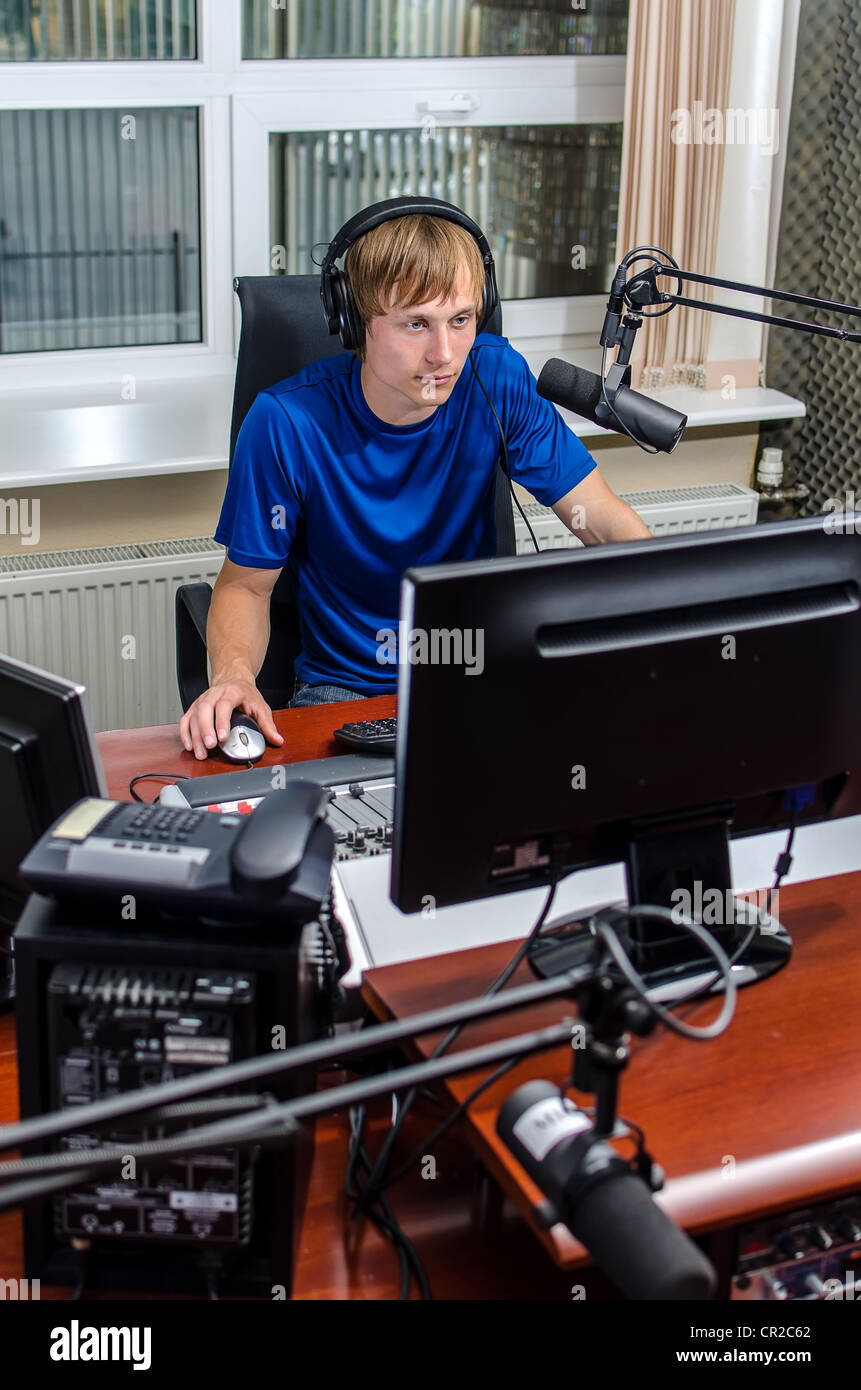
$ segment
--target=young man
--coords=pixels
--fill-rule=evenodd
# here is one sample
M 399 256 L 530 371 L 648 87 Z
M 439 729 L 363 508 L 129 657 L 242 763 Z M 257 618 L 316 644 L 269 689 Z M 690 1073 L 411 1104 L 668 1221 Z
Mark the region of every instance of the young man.
M 231 713 L 238 706 L 254 717 L 270 744 L 284 742 L 254 682 L 269 643 L 269 595 L 286 563 L 302 619 L 303 645 L 292 706 L 395 692 L 398 669 L 380 658 L 380 632 L 398 628 L 400 577 L 411 566 L 491 556 L 494 552 L 493 485 L 501 436 L 488 397 L 505 430 L 511 475 L 558 515 L 586 544 L 649 537 L 645 523 L 607 487 L 590 455 L 550 403 L 540 398 L 525 360 L 500 336 L 475 332 L 486 276 L 478 245 L 468 230 L 441 217 L 411 214 L 378 224 L 351 245 L 344 263 L 366 339 L 356 352 L 324 359 L 258 395 L 240 431 L 216 539 L 229 548 L 213 593 L 207 631 L 213 683 L 181 719 L 180 732 L 185 747 L 202 759 L 229 730 Z

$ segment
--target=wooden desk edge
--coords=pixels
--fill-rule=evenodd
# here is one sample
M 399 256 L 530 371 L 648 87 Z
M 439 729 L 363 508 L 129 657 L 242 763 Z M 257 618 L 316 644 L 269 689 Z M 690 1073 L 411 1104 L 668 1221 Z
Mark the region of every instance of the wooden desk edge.
M 791 1207 L 805 1207 L 858 1191 L 861 1168 L 861 1129 L 854 1129 L 827 1139 L 736 1162 L 729 1168 L 706 1169 L 671 1178 L 655 1200 L 676 1223 L 694 1235 L 745 1223 Z M 524 1218 L 556 1264 L 566 1270 L 590 1261 L 590 1255 L 562 1224 L 547 1228 L 537 1219 L 535 1209 L 545 1197 L 495 1133 L 496 1110 L 483 1096 L 464 1115 L 470 1142 L 482 1162 Z M 377 985 L 377 979 L 389 968 L 381 967 L 364 975 L 361 992 L 367 1005 L 382 1022 L 396 1017 Z M 490 1073 L 488 1069 L 456 1080 L 473 1085 Z M 518 1085 L 516 1068 L 510 1076 L 512 1090 Z M 468 955 L 469 951 L 450 953 L 452 960 Z M 417 1045 L 411 1045 L 417 1058 L 423 1055 Z

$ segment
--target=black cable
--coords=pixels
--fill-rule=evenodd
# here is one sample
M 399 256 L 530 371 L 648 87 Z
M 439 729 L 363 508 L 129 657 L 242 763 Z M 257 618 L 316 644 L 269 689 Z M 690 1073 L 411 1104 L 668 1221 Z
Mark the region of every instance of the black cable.
M 469 1094 L 446 1118 L 423 1144 L 416 1148 L 410 1156 L 385 1182 L 384 1187 L 388 1188 L 401 1180 L 419 1159 L 425 1157 L 453 1124 L 457 1121 L 482 1093 L 496 1082 L 516 1065 L 516 1058 L 502 1064 L 480 1083 Z
M 403 1249 L 416 1280 L 422 1300 L 429 1301 L 432 1297 L 429 1282 L 422 1262 L 412 1242 L 406 1235 L 396 1217 L 389 1198 L 381 1193 L 377 1200 L 387 1225 L 391 1228 L 399 1245 Z M 397 1095 L 392 1096 L 394 1122 L 397 1118 L 397 1113 L 400 1102 Z M 363 1145 L 364 1164 L 370 1172 L 370 1159 Z M 409 1282 L 407 1281 L 404 1298 L 409 1298 Z
M 366 1190 L 374 1197 L 384 1184 L 386 1169 L 403 1120 L 414 1102 L 416 1094 L 416 1087 L 405 1095 L 398 1121 L 390 1129 L 382 1145 L 369 1178 Z M 500 991 L 525 957 L 533 941 L 542 928 L 555 896 L 557 879 L 554 873 L 544 905 L 538 918 L 527 937 L 507 965 L 485 992 L 485 997 L 492 996 Z M 430 1060 L 434 1060 L 446 1052 L 466 1025 L 460 1024 L 452 1028 L 435 1048 L 431 1054 Z
M 346 1194 L 356 1205 L 365 1193 L 361 1178 L 361 1168 L 370 1171 L 370 1159 L 362 1141 L 362 1135 L 366 1114 L 366 1106 L 350 1107 L 349 1116 L 351 1129 L 345 1190 Z M 400 1274 L 400 1290 L 399 1297 L 401 1301 L 408 1299 L 410 1282 L 410 1263 L 400 1227 L 389 1222 L 381 1202 L 379 1211 L 373 1203 L 369 1208 L 367 1215 L 377 1229 L 392 1243 L 398 1255 Z
M 510 469 L 506 436 L 501 422 L 492 400 L 481 379 L 470 350 L 469 357 L 470 364 L 477 381 L 489 405 L 497 425 L 500 434 L 503 459 L 503 468 L 508 484 L 511 497 L 519 512 L 528 531 L 536 552 L 540 554 L 540 548 L 533 531 L 514 489 Z
M 737 988 L 727 957 L 716 939 L 701 925 L 692 921 L 679 922 L 668 908 L 648 905 L 638 905 L 634 907 L 618 909 L 620 913 L 631 916 L 653 917 L 663 921 L 668 920 L 677 926 L 681 926 L 698 940 L 717 961 L 725 984 L 724 1000 L 716 1021 L 702 1027 L 694 1027 L 677 1018 L 650 996 L 646 983 L 632 964 L 612 926 L 602 921 L 600 912 L 594 919 L 596 934 L 604 941 L 620 971 L 639 997 L 669 1030 L 690 1040 L 707 1041 L 717 1037 L 727 1029 L 734 1013 Z M 687 1002 L 700 994 L 699 986 L 695 992 L 675 1001 L 676 1005 Z
M 649 447 L 635 436 L 617 413 L 609 399 L 606 388 L 606 366 L 607 350 L 605 346 L 602 350 L 601 375 L 601 387 L 603 403 L 608 411 L 617 422 L 622 432 L 644 452 L 649 455 L 655 455 L 662 451 L 655 447 Z
M 775 880 L 771 888 L 767 891 L 766 911 L 770 916 L 773 898 L 792 863 L 791 851 L 797 826 L 797 813 L 793 809 L 786 845 L 775 864 Z M 730 968 L 741 961 L 755 938 L 761 926 L 758 909 L 754 909 L 756 914 L 748 932 L 729 959 Z M 693 1001 L 712 989 L 721 977 L 720 973 L 716 973 L 678 1003 Z
M 350 1120 L 351 1130 L 347 1168 L 345 1175 L 344 1189 L 346 1194 L 351 1201 L 357 1201 L 357 1177 L 358 1151 L 361 1140 L 367 1109 L 365 1104 L 348 1108 L 348 1113 Z
M 783 879 L 789 871 L 792 863 L 792 856 L 791 852 L 797 825 L 797 810 L 793 809 L 791 817 L 787 840 L 784 850 L 776 862 L 775 869 L 775 881 L 768 893 L 766 908 L 767 912 L 771 914 L 771 906 L 774 895 L 778 890 Z
M 135 790 L 135 787 L 138 782 L 149 779 L 156 779 L 168 782 L 172 785 L 177 785 L 182 781 L 187 779 L 177 777 L 174 773 L 166 774 L 152 772 L 138 775 L 131 779 L 128 785 L 129 792 L 133 799 L 144 804 L 154 804 L 149 802 L 144 803 L 143 798 L 139 796 Z
M 372 1204 L 367 1212 L 370 1220 L 385 1237 L 391 1241 L 398 1253 L 400 1272 L 400 1301 L 406 1301 L 409 1297 L 411 1270 L 423 1301 L 431 1300 L 432 1296 L 427 1275 L 415 1248 L 400 1226 L 390 1202 L 384 1193 L 376 1199 L 379 1210 Z M 360 1138 L 365 1118 L 365 1106 L 360 1106 L 349 1109 L 351 1130 L 347 1181 L 345 1188 L 348 1198 L 358 1203 L 365 1194 L 359 1169 L 371 1170 L 371 1160 Z

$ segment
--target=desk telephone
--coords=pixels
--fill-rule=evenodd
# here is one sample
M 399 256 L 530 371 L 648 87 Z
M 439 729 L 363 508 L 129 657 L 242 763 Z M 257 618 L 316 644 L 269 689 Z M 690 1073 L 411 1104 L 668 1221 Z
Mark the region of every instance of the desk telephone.
M 298 781 L 271 793 L 250 816 L 85 798 L 66 811 L 28 853 L 20 867 L 20 875 L 35 891 L 61 899 L 84 898 L 94 907 L 130 894 L 162 914 L 234 921 L 291 918 L 300 923 L 311 919 L 328 895 L 334 838 L 324 816 L 329 793 L 314 783 Z

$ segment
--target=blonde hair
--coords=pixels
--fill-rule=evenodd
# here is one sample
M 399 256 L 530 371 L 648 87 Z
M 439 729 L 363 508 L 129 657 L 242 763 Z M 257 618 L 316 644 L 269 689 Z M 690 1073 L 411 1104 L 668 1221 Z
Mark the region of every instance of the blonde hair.
M 344 264 L 359 317 L 366 328 L 371 319 L 389 311 L 392 292 L 397 284 L 397 307 L 405 308 L 416 304 L 451 298 L 462 270 L 467 272 L 478 315 L 481 309 L 486 270 L 478 245 L 471 233 L 456 223 L 429 214 L 410 214 L 381 224 L 366 233 L 348 249 Z M 360 360 L 365 360 L 364 342 L 356 351 Z

